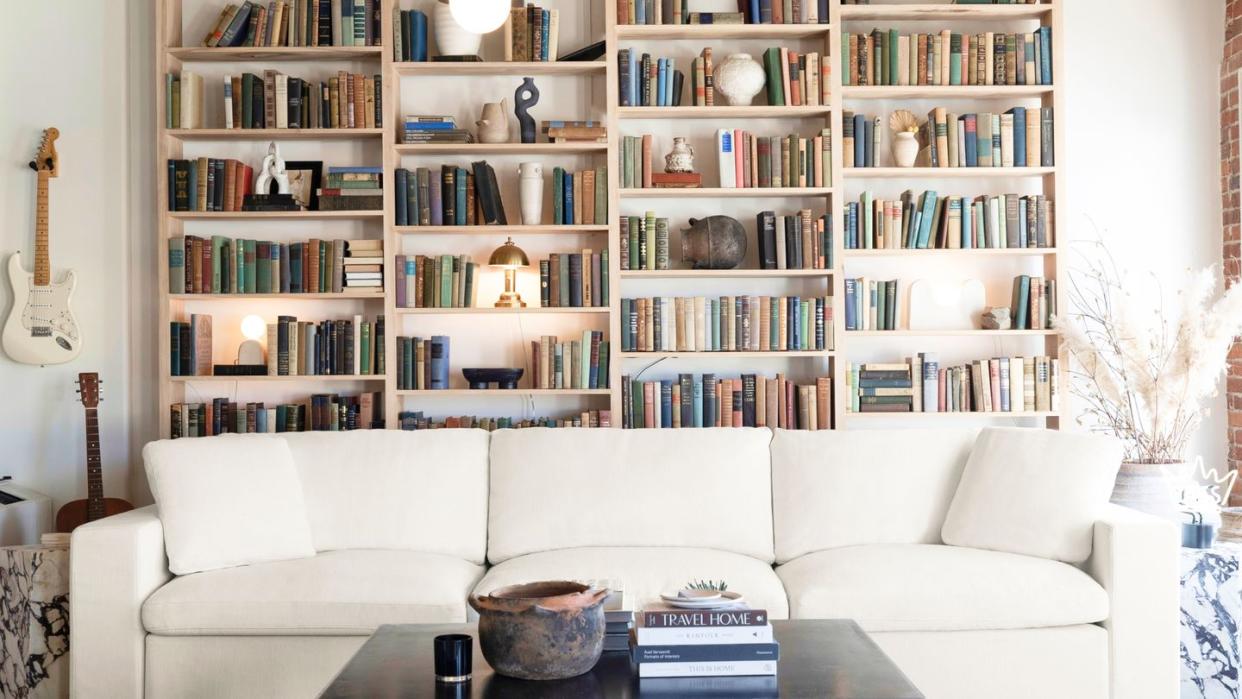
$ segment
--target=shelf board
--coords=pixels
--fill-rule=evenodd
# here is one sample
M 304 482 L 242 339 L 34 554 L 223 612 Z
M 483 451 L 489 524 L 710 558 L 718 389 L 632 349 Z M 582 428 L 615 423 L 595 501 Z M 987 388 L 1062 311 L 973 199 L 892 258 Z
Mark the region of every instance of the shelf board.
M 1053 4 L 975 5 L 939 4 L 929 3 L 904 5 L 890 4 L 862 5 L 842 5 L 840 9 L 841 21 L 884 20 L 986 20 L 1039 19 L 1052 12 Z
M 220 382 L 248 382 L 269 383 L 318 382 L 381 382 L 385 380 L 385 376 L 381 375 L 295 375 L 291 376 L 273 375 L 213 376 L 170 376 L 169 380 L 179 383 Z
M 610 313 L 610 307 L 531 307 L 519 308 L 497 307 L 422 308 L 398 308 L 395 312 L 399 315 L 452 315 L 475 314 L 604 314 Z
M 846 178 L 929 178 L 933 177 L 950 178 L 1007 178 L 1042 176 L 1056 173 L 1054 167 L 916 167 L 909 168 L 892 167 L 847 167 L 843 169 Z
M 183 61 L 209 62 L 269 61 L 369 60 L 380 60 L 384 46 L 332 46 L 330 47 L 224 47 L 220 48 L 196 47 L 175 47 L 167 50 L 170 57 Z
M 339 293 L 251 293 L 242 294 L 236 293 L 222 294 L 168 294 L 169 301 L 206 301 L 263 300 L 277 299 L 286 300 L 384 300 L 384 293 L 370 292 L 347 291 Z
M 298 129 L 293 128 L 255 129 L 199 128 L 201 129 L 169 129 L 164 132 L 171 137 L 183 140 L 349 140 L 381 137 L 385 131 L 381 128 L 332 128 Z
M 586 142 L 569 142 L 567 143 L 503 143 L 497 144 L 475 143 L 446 143 L 398 144 L 394 146 L 395 152 L 401 155 L 436 154 L 493 154 L 497 155 L 514 154 L 574 154 L 607 153 L 608 143 Z
M 608 233 L 610 228 L 607 224 L 575 225 L 550 225 L 484 225 L 462 226 L 393 226 L 394 232 L 399 235 L 440 234 L 473 235 L 510 235 Z
M 844 256 L 848 258 L 928 257 L 1012 257 L 1035 256 L 1052 256 L 1058 253 L 1058 248 L 991 248 L 945 249 L 941 248 L 929 249 L 847 249 L 843 251 Z
M 918 419 L 922 418 L 935 419 L 972 419 L 1006 419 L 1029 418 L 1058 418 L 1062 416 L 1058 413 L 1049 411 L 994 412 L 910 412 L 888 413 L 865 413 L 845 411 L 843 415 L 848 419 L 858 418 L 867 419 Z
M 524 62 L 490 61 L 480 62 L 432 62 L 397 62 L 392 65 L 397 76 L 448 75 L 499 76 L 518 76 L 604 74 L 607 65 L 605 61 L 574 62 L 570 61 Z
M 779 106 L 754 105 L 750 106 L 656 106 L 618 107 L 616 111 L 620 119 L 682 119 L 769 118 L 796 118 L 825 117 L 831 114 L 831 106 Z
M 532 389 L 528 388 L 508 389 L 467 389 L 413 390 L 398 390 L 394 393 L 399 396 L 417 397 L 426 397 L 430 396 L 443 397 L 475 396 L 486 397 L 507 396 L 505 395 L 520 396 L 532 395 L 537 396 L 581 396 L 608 395 L 612 393 L 611 389 Z
M 834 270 L 816 269 L 779 269 L 775 270 L 745 269 L 707 270 L 679 269 L 677 270 L 622 270 L 619 275 L 623 278 L 648 278 L 655 279 L 678 278 L 702 278 L 706 279 L 715 278 L 811 278 L 830 277 L 834 274 Z
M 688 351 L 660 351 L 656 352 L 620 352 L 621 359 L 701 358 L 743 358 L 747 359 L 770 358 L 823 358 L 833 356 L 833 351 L 714 351 L 710 352 Z
M 834 188 L 753 188 L 624 188 L 619 191 L 622 198 L 751 198 L 802 197 L 821 197 L 833 194 Z
M 234 211 L 216 212 L 193 211 L 189 212 L 166 212 L 166 215 L 174 219 L 187 220 L 287 220 L 356 219 L 370 219 L 383 217 L 383 211 Z
M 641 40 L 691 40 L 714 39 L 793 39 L 822 38 L 830 32 L 830 24 L 728 24 L 684 25 L 666 24 L 664 25 L 620 25 L 616 27 L 618 39 Z
M 1044 330 L 1029 330 L 1019 329 L 997 330 L 974 329 L 960 330 L 849 330 L 845 331 L 847 337 L 1016 337 L 1043 337 L 1060 335 L 1059 331 L 1054 329 Z
M 957 98 L 985 99 L 1020 98 L 1035 98 L 1052 93 L 1053 85 L 951 86 L 939 86 L 843 86 L 841 95 L 846 99 L 862 100 L 867 99 L 879 100 L 884 99 L 934 99 Z

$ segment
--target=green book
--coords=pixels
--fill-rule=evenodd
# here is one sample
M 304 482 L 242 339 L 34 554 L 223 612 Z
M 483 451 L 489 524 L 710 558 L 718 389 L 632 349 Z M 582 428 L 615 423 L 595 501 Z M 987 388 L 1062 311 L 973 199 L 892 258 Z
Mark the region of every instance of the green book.
M 228 264 L 224 258 L 227 240 L 224 236 L 212 236 L 211 242 L 212 252 L 212 277 L 210 281 L 210 289 L 214 292 L 219 292 L 222 288 L 222 268 Z
M 592 330 L 584 330 L 582 333 L 582 339 L 579 345 L 580 356 L 579 359 L 579 374 L 578 387 L 584 389 L 590 387 L 590 361 L 592 337 Z
M 952 34 L 950 46 L 950 68 L 949 85 L 962 85 L 962 46 L 960 34 Z
M 570 307 L 570 291 L 569 254 L 562 254 L 558 256 L 559 276 L 559 305 L 563 307 Z
M 558 166 L 553 169 L 553 208 L 554 212 L 553 223 L 561 226 L 564 222 L 564 197 L 563 190 L 564 170 Z
M 1013 303 L 1014 307 L 1011 314 L 1013 321 L 1012 325 L 1013 329 L 1026 329 L 1028 325 L 1028 317 L 1030 285 L 1030 278 L 1027 274 L 1014 278 Z
M 608 368 L 609 352 L 609 341 L 605 340 L 601 340 L 599 344 L 597 374 L 597 384 L 594 388 L 609 388 Z
M 780 48 L 773 47 L 766 50 L 763 55 L 763 63 L 767 76 L 767 89 L 769 106 L 785 106 L 785 99 L 783 85 Z M 848 57 L 844 60 L 848 63 Z M 849 74 L 843 73 L 843 77 Z M 848 44 L 848 35 L 846 40 Z
M 900 297 L 898 290 L 899 280 L 892 280 L 887 282 L 885 291 L 886 295 L 885 310 L 886 310 L 885 323 L 886 329 L 891 330 L 896 330 L 896 323 L 898 315 L 897 304 Z
M 477 264 L 472 262 L 466 263 L 465 278 L 463 289 L 463 307 L 471 307 L 474 293 L 475 282 L 475 278 L 477 271 Z
M 272 269 L 269 248 L 259 248 L 256 243 L 256 250 L 262 250 L 267 255 L 257 255 L 255 263 L 255 289 L 257 293 L 271 293 L 271 287 Z
M 843 31 L 841 34 L 842 43 L 840 52 L 841 58 L 841 68 L 840 73 L 842 85 L 850 85 L 851 68 L 850 63 L 850 52 L 849 48 L 850 40 L 850 32 Z M 769 73 L 769 85 L 771 81 Z
M 655 211 L 646 211 L 643 227 L 643 231 L 646 238 L 646 269 L 650 270 L 654 270 L 658 269 L 658 247 Z
M 607 307 L 610 305 L 609 298 L 609 282 L 610 278 L 609 263 L 609 250 L 606 248 L 600 252 L 601 262 L 600 297 L 602 306 Z
M 640 250 L 640 226 L 638 217 L 630 216 L 628 220 L 629 254 L 629 270 L 638 270 L 642 269 L 642 253 Z
M 897 29 L 890 29 L 889 31 L 887 47 L 888 51 L 888 64 L 889 68 L 887 76 L 888 80 L 886 84 L 894 86 L 898 85 L 899 81 L 899 50 L 898 50 L 900 38 Z
M 245 276 L 246 280 L 245 293 L 257 293 L 257 268 L 256 261 L 257 241 L 253 240 L 246 240 L 244 243 L 244 258 L 246 270 Z
M 245 262 L 245 240 L 238 239 L 233 242 L 233 249 L 230 258 L 232 266 L 229 293 L 246 293 L 245 282 L 246 273 Z
M 641 428 L 645 426 L 644 397 L 643 382 L 639 380 L 633 380 L 631 383 L 631 425 L 636 428 Z
M 363 322 L 359 330 L 360 334 L 360 348 L 361 352 L 360 365 L 360 372 L 364 375 L 368 375 L 372 373 L 371 369 L 370 326 L 370 322 Z
M 603 225 L 607 224 L 608 212 L 608 193 L 607 167 L 596 167 L 595 174 L 595 187 L 594 224 Z
M 441 267 L 440 271 L 441 275 L 441 280 L 439 293 L 440 307 L 453 307 L 453 294 L 452 296 L 453 285 L 452 281 L 454 262 L 453 256 L 449 255 L 442 255 L 440 259 Z
M 876 315 L 877 321 L 875 330 L 890 330 L 887 324 L 888 312 L 887 306 L 888 300 L 887 290 L 889 282 L 879 281 L 876 297 Z

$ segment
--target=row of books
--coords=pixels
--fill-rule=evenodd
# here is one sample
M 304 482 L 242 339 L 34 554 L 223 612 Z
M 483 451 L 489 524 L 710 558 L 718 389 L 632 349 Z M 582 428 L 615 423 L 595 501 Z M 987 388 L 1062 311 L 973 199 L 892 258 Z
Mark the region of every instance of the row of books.
M 557 428 L 611 428 L 610 410 L 589 410 L 569 416 L 556 418 L 550 417 L 527 418 L 467 416 L 450 416 L 439 418 L 426 416 L 423 411 L 404 411 L 399 414 L 399 425 L 402 430 L 438 429 L 481 429 L 489 432 L 499 429 L 516 429 L 536 427 Z
M 1003 113 L 952 114 L 941 108 L 933 109 L 920 131 L 920 141 L 926 146 L 927 158 L 923 165 L 930 167 L 1050 167 L 1054 165 L 1053 146 L 1053 107 L 1015 107 Z M 843 115 L 843 136 L 845 167 L 876 167 L 882 132 L 877 118 L 845 111 Z
M 321 128 L 377 128 L 383 125 L 382 80 L 380 75 L 352 74 L 342 71 L 324 81 L 310 81 L 266 69 L 262 76 L 252 73 L 225 75 L 221 112 L 226 129 Z M 201 76 L 188 70 L 180 74 L 168 73 L 165 80 L 166 128 L 203 129 L 205 109 Z
M 625 270 L 670 270 L 670 253 L 669 218 L 657 217 L 654 211 L 647 211 L 644 216 L 621 216 L 620 221 L 620 249 L 621 258 L 620 269 Z
M 510 14 L 504 28 L 505 61 L 538 62 L 556 61 L 559 47 L 559 11 L 542 8 L 536 5 L 528 4 L 524 7 L 517 7 L 510 10 Z
M 831 82 L 830 65 L 819 52 L 802 53 L 783 47 L 771 47 L 763 53 L 763 65 L 767 75 L 766 95 L 769 106 L 819 106 L 831 103 L 830 86 Z
M 660 297 L 621 299 L 622 352 L 641 352 L 822 351 L 833 348 L 831 297 L 803 298 L 796 296 L 725 296 L 716 298 L 698 297 Z
M 1052 27 L 1044 26 L 1030 33 L 987 32 L 975 34 L 960 34 L 946 30 L 936 33 L 899 34 L 896 28 L 885 32 L 875 28 L 869 33 L 847 33 L 842 35 L 842 79 L 844 85 L 904 86 L 911 85 L 1052 85 Z
M 791 215 L 777 215 L 771 211 L 760 212 L 756 217 L 759 268 L 768 270 L 789 269 L 833 269 L 833 226 L 831 214 L 824 214 L 815 219 L 810 209 L 803 209 Z
M 692 105 L 697 106 L 716 106 L 713 48 L 705 47 L 693 61 L 691 73 L 692 82 L 691 87 Z
M 646 607 L 638 616 L 631 648 L 631 660 L 636 663 L 642 691 L 667 691 L 672 696 L 696 696 L 703 677 L 731 676 L 726 685 L 709 685 L 709 691 L 714 697 L 721 686 L 731 695 L 736 691 L 738 696 L 775 696 L 779 694 L 775 680 L 780 654 L 766 610 L 749 608 L 744 602 L 711 609 L 687 610 L 663 604 Z
M 174 212 L 205 211 L 244 211 L 246 196 L 253 193 L 254 174 L 253 169 L 237 160 L 200 157 L 195 159 L 169 159 L 167 165 L 168 210 Z
M 262 402 L 237 403 L 227 398 L 215 398 L 207 402 L 172 404 L 170 410 L 170 438 L 205 437 L 228 433 L 268 433 L 314 431 L 338 431 L 384 427 L 383 408 L 383 393 L 378 392 L 362 392 L 355 396 L 332 394 L 313 394 L 307 403 L 294 403 L 269 406 Z
M 537 389 L 605 389 L 609 387 L 609 342 L 603 339 L 603 331 L 583 330 L 580 339 L 563 341 L 555 336 L 545 335 L 538 340 L 531 341 L 531 387 Z
M 815 137 L 803 137 L 793 134 L 788 136 L 762 137 L 741 129 L 719 129 L 715 135 L 720 186 L 726 188 L 813 187 L 828 187 L 832 185 L 831 170 L 832 166 L 831 131 L 826 127 Z
M 1013 281 L 1011 316 L 1012 328 L 1037 330 L 1053 328 L 1053 321 L 1057 316 L 1057 297 L 1056 280 L 1026 275 L 1018 275 Z
M 799 385 L 779 373 L 774 379 L 752 374 L 743 374 L 738 378 L 719 378 L 714 374 L 697 375 L 682 372 L 676 380 L 633 380 L 628 375 L 622 377 L 623 428 L 765 427 L 812 430 L 831 429 L 831 378 L 817 377 L 814 384 Z
M 406 144 L 445 143 L 469 143 L 474 142 L 473 133 L 468 129 L 458 128 L 455 118 L 449 115 L 428 115 L 406 114 L 403 121 L 402 142 Z
M 382 167 L 362 166 L 329 166 L 322 187 L 316 190 L 316 209 L 323 211 L 345 210 L 354 211 L 366 211 L 383 210 L 383 196 Z
M 676 68 L 676 59 L 659 57 L 653 59 L 649 53 L 639 54 L 630 48 L 618 50 L 618 73 L 620 106 L 681 106 L 684 86 L 684 74 Z M 699 63 L 696 59 L 696 70 Z
M 691 0 L 617 0 L 617 23 L 624 25 L 699 24 L 820 24 L 829 22 L 828 0 L 739 0 L 737 12 L 690 12 Z
M 419 168 L 412 170 L 397 168 L 394 173 L 397 189 L 395 194 L 396 224 L 402 226 L 425 225 L 442 226 L 489 225 L 506 225 L 507 221 L 494 168 L 484 160 L 472 163 L 470 170 L 453 165 L 442 165 L 437 173 L 435 168 Z
M 903 363 L 879 364 L 851 364 L 847 380 L 852 412 L 965 412 L 1010 413 L 1059 411 L 1059 359 L 1046 356 L 1025 357 L 1017 356 L 976 360 L 955 366 L 942 366 L 934 353 L 919 353 Z
M 899 280 L 878 281 L 861 278 L 848 278 L 844 279 L 845 297 L 845 322 L 847 331 L 860 330 L 896 330 L 900 321 L 901 293 L 899 289 Z
M 294 316 L 280 315 L 275 323 L 267 324 L 267 375 L 277 376 L 320 375 L 383 375 L 385 366 L 384 349 L 384 319 L 381 314 L 373 322 L 355 314 L 351 319 L 327 320 L 318 322 L 300 321 Z
M 478 281 L 478 264 L 472 261 L 470 255 L 441 255 L 435 256 L 417 255 L 413 256 L 399 255 L 395 257 L 396 273 L 396 304 L 398 308 L 466 308 L 475 307 L 477 301 Z
M 602 166 L 592 169 L 571 172 L 557 165 L 552 172 L 553 225 L 575 225 L 606 224 L 608 220 L 607 169 Z
M 1043 195 L 1006 194 L 974 197 L 943 195 L 928 189 L 916 198 L 908 189 L 895 200 L 876 199 L 872 192 L 863 192 L 858 202 L 849 202 L 844 209 L 845 249 L 1002 249 L 1055 247 L 1052 202 Z
M 441 335 L 437 335 L 429 338 L 397 336 L 397 390 L 444 390 L 450 387 L 449 371 L 450 367 L 450 337 Z
M 212 316 L 204 314 L 191 314 L 188 321 L 170 321 L 170 376 L 209 376 L 213 374 Z
M 540 277 L 540 307 L 609 307 L 610 289 L 610 276 L 608 252 L 606 248 L 596 253 L 590 249 L 583 249 L 581 253 L 552 253 L 547 259 L 539 260 L 538 265 Z
M 402 10 L 399 5 L 394 5 L 393 12 L 393 60 L 398 62 L 405 61 L 424 62 L 428 60 L 428 19 L 426 14 L 419 10 Z
M 376 45 L 380 43 L 379 0 L 273 0 L 264 7 L 260 1 L 247 0 L 239 4 L 229 3 L 223 8 L 215 23 L 200 42 L 202 47 L 268 47 L 357 46 Z
M 190 235 L 169 238 L 169 294 L 265 294 L 339 293 L 348 288 L 373 288 L 378 292 L 382 287 L 383 250 L 381 240 L 332 240 L 312 239 L 308 241 L 284 243 L 212 236 L 208 238 Z

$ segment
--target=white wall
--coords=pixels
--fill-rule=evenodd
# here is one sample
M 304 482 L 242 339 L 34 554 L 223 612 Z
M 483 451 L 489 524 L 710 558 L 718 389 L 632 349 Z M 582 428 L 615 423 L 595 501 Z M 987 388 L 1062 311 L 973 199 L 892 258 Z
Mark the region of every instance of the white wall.
M 75 304 L 87 340 L 82 357 L 71 365 L 43 369 L 13 364 L 0 354 L 0 472 L 53 494 L 58 503 L 84 495 L 82 413 L 74 401 L 72 381 L 78 371 L 100 371 L 108 390 L 102 412 L 104 463 L 108 493 L 146 501 L 139 449 L 156 431 L 155 350 L 152 168 L 153 156 L 151 0 L 48 1 L 12 4 L 0 34 L 0 91 L 7 99 L 0 113 L 0 139 L 10 157 L 0 168 L 1 253 L 30 248 L 33 234 L 33 177 L 25 165 L 43 126 L 58 125 L 63 172 L 52 184 L 52 264 L 78 270 L 79 288 Z M 1075 0 L 1065 3 L 1066 74 L 1058 76 L 1067 89 L 1067 105 L 1057 120 L 1065 135 L 1066 151 L 1058 155 L 1068 182 L 1068 236 L 1093 237 L 1088 218 L 1096 223 L 1121 263 L 1137 271 L 1152 269 L 1174 290 L 1182 269 L 1220 262 L 1217 77 L 1224 22 L 1223 0 L 1134 0 L 1123 14 L 1108 0 Z M 1213 464 L 1224 457 L 1224 401 L 1220 399 L 1193 449 Z M 0 284 L 0 307 L 7 309 L 11 293 Z

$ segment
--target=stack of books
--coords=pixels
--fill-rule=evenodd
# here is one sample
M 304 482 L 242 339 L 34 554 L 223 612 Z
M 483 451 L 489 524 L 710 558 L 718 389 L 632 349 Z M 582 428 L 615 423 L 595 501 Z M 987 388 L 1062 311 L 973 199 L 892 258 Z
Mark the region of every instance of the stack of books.
M 344 288 L 359 288 L 364 287 L 379 288 L 383 287 L 383 255 L 382 240 L 356 240 L 348 242 L 346 255 L 343 260 Z
M 914 411 L 914 388 L 911 366 L 905 363 L 867 363 L 851 367 L 850 380 L 852 408 L 855 412 L 900 412 L 905 413 Z
M 633 628 L 634 612 L 628 608 L 622 584 L 618 579 L 601 579 L 597 580 L 583 580 L 577 581 L 594 589 L 606 589 L 610 591 L 603 604 L 606 626 L 604 644 L 604 652 L 628 652 L 630 647 L 630 636 Z
M 733 608 L 709 610 L 687 609 L 658 605 L 644 610 L 639 616 L 631 651 L 640 678 L 742 676 L 776 676 L 780 645 L 776 641 L 765 609 Z
M 541 131 L 550 143 L 579 142 L 588 142 L 607 143 L 607 127 L 601 122 L 590 120 L 551 120 L 541 122 Z
M 352 167 L 330 166 L 323 187 L 317 190 L 318 211 L 377 211 L 383 208 L 382 167 Z
M 473 134 L 469 130 L 456 127 L 455 117 L 444 115 L 405 115 L 403 126 L 403 142 L 407 144 L 434 143 L 470 143 L 474 141 Z
M 942 364 L 935 353 L 921 352 L 911 357 L 904 363 L 851 365 L 846 378 L 850 412 L 980 412 L 988 413 L 1055 412 L 1060 411 L 1060 366 L 1058 358 L 1046 356 L 1004 356 L 965 362 L 956 366 Z

